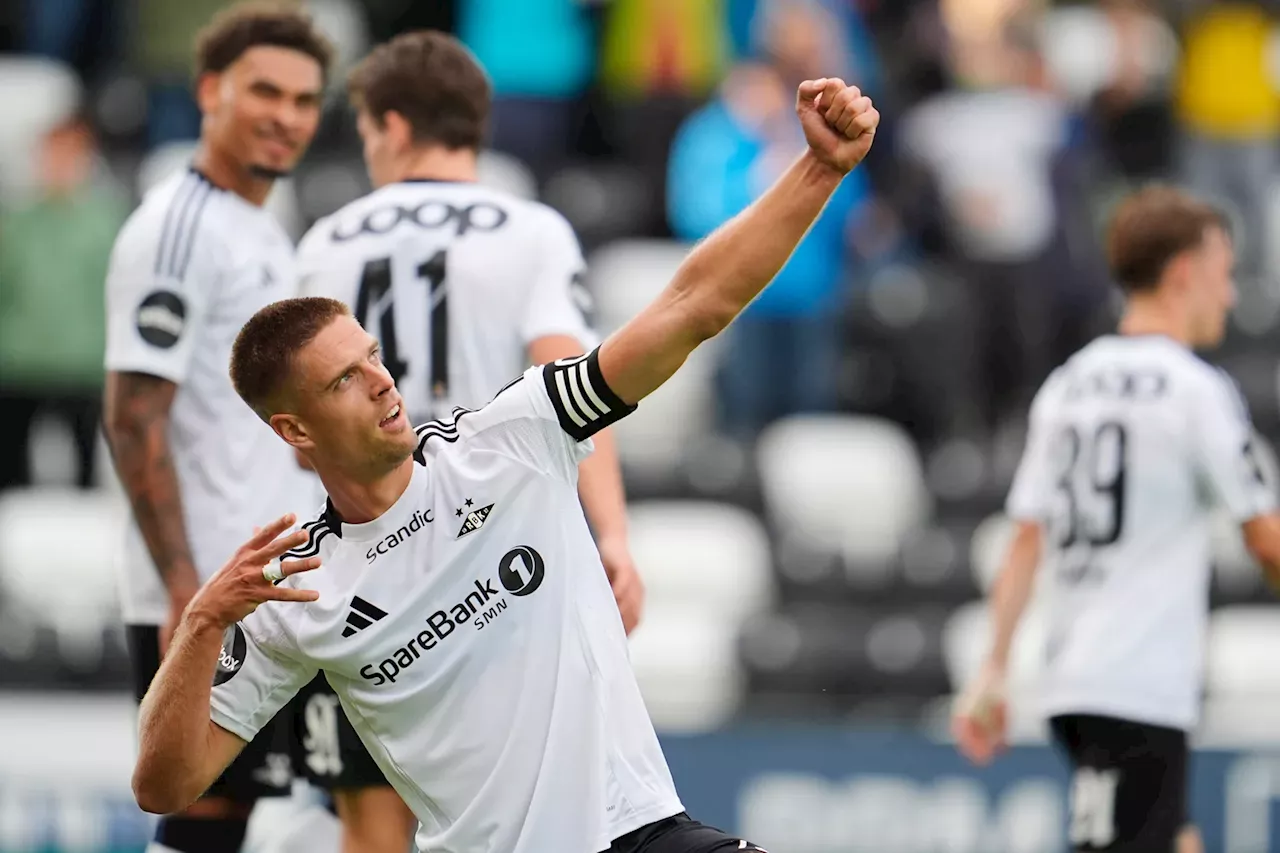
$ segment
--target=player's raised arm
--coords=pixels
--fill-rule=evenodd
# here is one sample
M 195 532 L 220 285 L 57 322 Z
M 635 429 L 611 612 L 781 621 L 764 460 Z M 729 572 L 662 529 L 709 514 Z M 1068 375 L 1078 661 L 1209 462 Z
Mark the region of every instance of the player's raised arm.
M 284 667 L 279 660 L 257 649 L 251 633 L 238 624 L 266 601 L 304 602 L 317 599 L 316 591 L 275 585 L 275 580 L 320 566 L 318 557 L 276 565 L 271 562 L 308 539 L 304 529 L 281 537 L 294 520 L 288 515 L 255 534 L 193 598 L 141 706 L 139 725 L 139 752 L 131 786 L 141 809 L 161 814 L 179 811 L 202 795 L 253 736 L 255 724 L 258 728 L 314 675 L 314 670 Z M 211 713 L 211 696 L 215 683 L 232 697 L 224 698 Z M 225 706 L 233 702 L 240 707 L 233 710 Z
M 874 138 L 880 114 L 860 90 L 834 78 L 801 83 L 796 107 L 809 147 L 762 197 L 703 241 L 686 259 L 663 294 L 624 327 L 609 337 L 599 350 L 599 368 L 607 385 L 622 401 L 633 405 L 667 381 L 697 346 L 721 332 L 754 299 L 784 265 L 843 178 L 866 157 Z

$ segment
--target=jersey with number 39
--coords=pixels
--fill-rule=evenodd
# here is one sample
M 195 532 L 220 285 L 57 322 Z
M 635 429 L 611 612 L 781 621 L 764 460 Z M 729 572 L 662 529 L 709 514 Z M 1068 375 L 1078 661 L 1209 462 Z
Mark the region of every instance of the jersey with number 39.
M 1172 340 L 1161 336 L 1105 337 L 1091 343 L 1051 376 L 1034 401 L 1027 447 L 1006 506 L 1012 519 L 1043 522 L 1049 623 L 1044 709 L 1047 714 L 1092 713 L 1183 729 L 1192 728 L 1197 719 L 1210 572 L 1210 513 L 1218 507 L 1241 523 L 1273 509 L 1276 500 L 1256 460 L 1248 412 L 1231 379 Z
M 589 299 L 581 278 L 585 264 L 569 223 L 549 207 L 472 183 L 408 181 L 386 185 L 316 223 L 299 246 L 301 295 L 332 297 L 350 306 L 358 321 L 381 341 L 384 362 L 396 382 L 414 419 L 445 416 L 456 406 L 474 408 L 484 404 L 505 382 L 528 366 L 527 346 L 538 338 L 555 335 L 571 336 L 586 351 L 598 344 L 588 322 Z

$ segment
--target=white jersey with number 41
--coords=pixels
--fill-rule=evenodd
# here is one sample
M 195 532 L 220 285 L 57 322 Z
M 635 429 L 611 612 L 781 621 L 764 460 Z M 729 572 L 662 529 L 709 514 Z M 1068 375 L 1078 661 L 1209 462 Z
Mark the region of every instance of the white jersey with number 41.
M 528 365 L 527 345 L 544 336 L 573 337 L 586 352 L 598 343 L 589 323 L 590 300 L 582 281 L 584 261 L 571 226 L 552 208 L 475 184 L 413 180 L 386 185 L 318 221 L 300 243 L 298 260 L 302 295 L 331 297 L 348 304 L 361 324 L 381 341 L 384 362 L 398 385 L 414 421 L 446 416 L 454 406 L 478 408 Z
M 1182 729 L 1191 729 L 1197 719 L 1210 575 L 1210 513 L 1219 506 L 1240 523 L 1272 510 L 1276 499 L 1258 464 L 1247 410 L 1232 380 L 1173 340 L 1158 336 L 1105 337 L 1089 344 L 1049 378 L 1033 403 L 1027 447 L 1006 506 L 1014 520 L 1043 522 L 1050 617 L 1043 710 L 1046 714 L 1091 713 Z

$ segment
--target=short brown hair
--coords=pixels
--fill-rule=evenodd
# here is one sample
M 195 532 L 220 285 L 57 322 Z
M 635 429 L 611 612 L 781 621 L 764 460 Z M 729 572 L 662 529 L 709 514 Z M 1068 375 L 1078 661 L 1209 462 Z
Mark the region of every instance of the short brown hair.
M 1122 201 L 1113 218 L 1107 239 L 1107 256 L 1112 276 L 1125 292 L 1138 292 L 1155 288 L 1159 283 L 1168 265 L 1177 255 L 1202 245 L 1207 229 L 1220 228 L 1229 233 L 1229 220 L 1225 212 L 1186 192 L 1170 186 L 1154 185 L 1138 191 Z
M 484 142 L 492 94 L 488 77 L 470 51 L 454 37 L 437 31 L 423 30 L 403 34 L 377 47 L 352 70 L 347 84 L 354 107 L 367 111 L 380 125 L 389 111 L 401 114 L 411 127 L 414 142 L 418 144 L 439 144 L 451 150 L 469 148 L 478 150 Z
M 252 47 L 265 45 L 291 49 L 310 56 L 321 66 L 322 73 L 327 77 L 334 52 L 332 44 L 315 26 L 310 16 L 298 4 L 263 0 L 250 0 L 221 11 L 197 34 L 195 46 L 195 76 L 223 72 Z
M 266 422 L 281 406 L 295 355 L 315 338 L 318 333 L 336 318 L 349 315 L 350 311 L 344 303 L 333 299 L 320 297 L 282 299 L 261 309 L 242 327 L 232 347 L 230 373 L 234 388 L 240 397 Z

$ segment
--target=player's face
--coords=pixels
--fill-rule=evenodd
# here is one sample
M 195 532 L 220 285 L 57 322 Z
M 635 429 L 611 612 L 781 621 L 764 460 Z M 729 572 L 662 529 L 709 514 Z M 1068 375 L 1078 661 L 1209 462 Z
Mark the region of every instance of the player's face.
M 341 316 L 329 324 L 296 357 L 294 369 L 298 384 L 295 403 L 298 437 L 286 439 L 313 457 L 318 467 L 328 466 L 352 476 L 380 476 L 412 456 L 418 440 L 411 426 L 393 379 L 382 364 L 378 342 L 350 316 Z
M 1233 274 L 1235 259 L 1233 244 L 1228 234 L 1222 229 L 1214 227 L 1206 232 L 1203 245 L 1196 251 L 1193 293 L 1193 346 L 1212 347 L 1220 343 L 1225 334 L 1228 315 L 1236 300 L 1236 292 Z
M 247 171 L 262 177 L 277 178 L 289 174 L 305 152 L 317 129 L 321 112 L 323 77 L 320 64 L 308 55 L 288 48 L 260 45 L 251 48 L 222 73 L 206 75 L 199 84 L 200 107 L 204 116 L 203 135 L 208 143 L 223 152 Z

